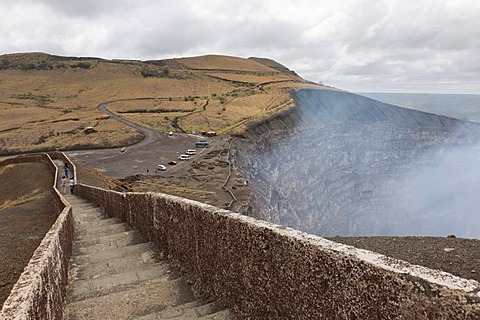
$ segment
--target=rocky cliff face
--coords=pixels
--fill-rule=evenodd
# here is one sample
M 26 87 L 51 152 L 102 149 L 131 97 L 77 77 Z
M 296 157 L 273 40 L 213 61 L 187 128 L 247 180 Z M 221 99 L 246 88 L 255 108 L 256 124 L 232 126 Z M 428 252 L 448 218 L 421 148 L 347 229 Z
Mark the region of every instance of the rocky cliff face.
M 270 221 L 286 225 L 321 236 L 348 235 L 441 235 L 454 234 L 465 237 L 480 237 L 480 218 L 476 218 L 479 210 L 480 176 L 480 136 L 480 125 L 446 117 L 393 106 L 350 93 L 319 90 L 301 90 L 296 93 L 297 108 L 247 129 L 245 139 L 236 140 L 235 164 L 249 181 L 253 196 L 253 211 Z

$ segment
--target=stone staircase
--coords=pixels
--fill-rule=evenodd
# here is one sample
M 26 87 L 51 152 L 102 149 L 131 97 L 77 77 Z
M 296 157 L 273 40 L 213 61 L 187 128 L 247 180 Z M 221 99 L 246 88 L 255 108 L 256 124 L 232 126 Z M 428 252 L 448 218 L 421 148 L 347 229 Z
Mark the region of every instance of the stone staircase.
M 121 223 L 115 218 L 108 218 L 103 215 L 101 209 L 84 200 L 72 195 L 64 195 L 72 205 L 75 224 L 75 238 L 69 272 L 69 283 L 64 314 L 64 319 L 140 319 L 144 320 L 159 319 L 239 319 L 216 302 L 208 302 L 196 296 L 181 274 L 171 269 L 167 263 L 159 259 L 152 243 L 144 243 L 139 234 L 125 223 Z

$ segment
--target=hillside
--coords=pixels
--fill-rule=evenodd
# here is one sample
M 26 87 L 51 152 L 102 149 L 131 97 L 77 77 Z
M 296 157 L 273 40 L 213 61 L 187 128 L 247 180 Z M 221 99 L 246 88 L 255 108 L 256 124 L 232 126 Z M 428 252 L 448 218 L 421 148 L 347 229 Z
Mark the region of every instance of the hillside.
M 101 102 L 120 101 L 108 107 L 111 111 L 120 113 L 125 117 L 144 126 L 161 131 L 178 131 L 187 132 L 214 131 L 221 133 L 231 133 L 243 130 L 246 123 L 274 114 L 293 105 L 290 93 L 292 88 L 312 86 L 293 72 L 272 60 L 256 58 L 248 59 L 214 55 L 186 58 L 150 61 L 110 60 L 88 57 L 60 57 L 38 52 L 0 55 L 0 107 L 2 114 L 0 121 L 0 154 L 14 153 L 37 150 L 62 149 L 79 149 L 124 146 L 140 140 L 144 137 L 134 130 L 112 119 L 104 118 L 96 108 Z M 86 135 L 83 130 L 87 127 L 95 127 L 95 134 Z

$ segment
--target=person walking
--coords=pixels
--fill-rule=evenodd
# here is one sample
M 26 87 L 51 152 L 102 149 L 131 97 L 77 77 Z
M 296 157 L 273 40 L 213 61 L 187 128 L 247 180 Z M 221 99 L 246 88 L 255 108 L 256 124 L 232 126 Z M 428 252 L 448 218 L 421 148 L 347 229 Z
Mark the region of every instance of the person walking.
M 66 193 L 66 189 L 67 181 L 66 176 L 63 176 L 61 180 L 62 192 L 64 194 Z
M 71 177 L 69 181 L 70 189 L 70 193 L 73 194 L 74 194 L 74 192 L 75 182 L 74 177 Z
M 63 166 L 65 176 L 68 178 L 69 176 L 69 165 L 68 163 L 64 163 L 64 168 Z

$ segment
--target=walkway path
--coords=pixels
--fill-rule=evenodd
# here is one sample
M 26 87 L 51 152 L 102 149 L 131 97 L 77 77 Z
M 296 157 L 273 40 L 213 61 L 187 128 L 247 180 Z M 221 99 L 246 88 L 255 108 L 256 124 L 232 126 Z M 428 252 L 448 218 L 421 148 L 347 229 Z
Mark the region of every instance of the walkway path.
M 159 259 L 152 243 L 143 242 L 138 232 L 116 219 L 105 217 L 100 208 L 67 192 L 66 199 L 72 205 L 75 224 L 75 232 L 73 250 L 69 268 L 69 282 L 65 310 L 65 319 L 140 319 L 144 320 L 155 319 L 234 319 L 233 315 L 215 302 L 208 302 L 197 298 L 181 274 L 172 269 L 166 262 Z M 62 161 L 56 161 L 57 167 L 62 168 Z

